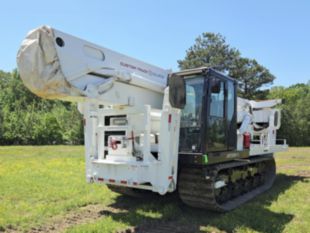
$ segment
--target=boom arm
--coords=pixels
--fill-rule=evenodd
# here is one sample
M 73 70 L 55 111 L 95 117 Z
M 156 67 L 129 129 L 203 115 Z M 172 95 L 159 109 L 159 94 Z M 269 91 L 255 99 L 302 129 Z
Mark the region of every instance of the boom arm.
M 34 93 L 44 98 L 67 100 L 77 102 L 90 98 L 105 104 L 114 105 L 129 105 L 141 106 L 145 104 L 149 104 L 153 107 L 161 109 L 163 97 L 163 93 L 167 81 L 168 71 L 94 44 L 72 36 L 54 29 L 47 26 L 43 26 L 34 30 L 29 33 L 23 42 L 17 56 L 17 62 L 21 77 L 25 85 Z

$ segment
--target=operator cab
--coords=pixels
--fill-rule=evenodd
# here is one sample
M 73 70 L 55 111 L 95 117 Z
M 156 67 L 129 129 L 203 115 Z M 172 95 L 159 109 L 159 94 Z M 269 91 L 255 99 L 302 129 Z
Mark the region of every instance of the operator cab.
M 233 79 L 211 68 L 200 68 L 173 73 L 173 75 L 183 79 L 185 88 L 185 100 L 181 115 L 179 153 L 181 162 L 200 163 L 205 160 L 205 155 L 210 155 L 207 159 L 209 163 L 216 162 L 220 160 L 226 160 L 228 152 L 236 151 L 237 128 L 236 115 L 236 81 Z

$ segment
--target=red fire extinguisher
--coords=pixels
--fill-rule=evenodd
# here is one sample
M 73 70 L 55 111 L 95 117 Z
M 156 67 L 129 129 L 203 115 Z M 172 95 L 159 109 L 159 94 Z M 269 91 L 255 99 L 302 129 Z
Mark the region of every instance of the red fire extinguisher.
M 243 135 L 243 145 L 244 149 L 248 149 L 250 148 L 251 138 L 251 134 L 247 132 L 246 131 Z

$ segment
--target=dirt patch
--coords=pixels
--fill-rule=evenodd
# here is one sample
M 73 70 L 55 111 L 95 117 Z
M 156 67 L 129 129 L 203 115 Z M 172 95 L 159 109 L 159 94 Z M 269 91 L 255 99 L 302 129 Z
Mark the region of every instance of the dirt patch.
M 287 169 L 297 169 L 301 167 L 309 166 L 310 168 L 310 164 L 292 164 L 290 165 L 277 165 L 277 169 L 282 169 L 280 170 Z
M 179 221 L 175 221 L 171 220 L 173 221 L 161 221 L 157 223 L 149 224 L 145 224 L 135 228 L 135 233 L 160 233 L 164 232 L 175 233 L 190 233 L 199 232 L 199 228 L 197 225 L 193 224 L 188 224 L 180 223 Z
M 298 171 L 296 175 L 298 176 L 310 178 L 310 170 L 300 170 L 302 171 Z
M 55 233 L 64 232 L 68 228 L 75 225 L 93 222 L 100 218 L 104 217 L 106 212 L 113 213 L 119 213 L 125 210 L 118 209 L 111 207 L 104 207 L 98 204 L 96 205 L 88 205 L 77 210 L 73 210 L 64 216 L 60 217 L 58 216 L 49 221 L 49 223 L 43 226 L 33 227 L 25 232 L 32 233 Z M 13 233 L 22 232 L 17 229 L 8 228 L 5 229 L 5 232 L 9 233 Z
M 27 231 L 27 233 L 56 233 L 63 232 L 67 229 L 73 226 L 81 224 L 91 223 L 96 221 L 101 218 L 114 214 L 126 213 L 129 211 L 126 205 L 114 206 L 105 206 L 97 204 L 98 205 L 88 205 L 71 211 L 64 216 L 58 216 L 54 217 L 45 225 L 34 227 Z M 175 220 L 163 221 L 146 221 L 140 225 L 136 227 L 129 227 L 122 230 L 117 231 L 117 233 L 160 233 L 164 232 L 175 233 L 186 233 L 197 232 L 197 227 L 196 225 L 180 223 Z M 21 230 L 10 227 L 5 229 L 5 232 L 10 233 L 16 233 L 21 232 Z
M 301 168 L 299 167 L 303 167 L 308 166 L 310 167 L 310 164 L 292 164 L 294 165 L 290 164 L 292 165 L 283 165 L 277 166 L 277 169 L 282 170 L 288 169 L 292 169 L 296 170 Z M 296 176 L 305 177 L 309 178 L 310 176 L 310 170 L 297 170 L 295 174 Z
M 165 232 L 174 233 L 192 233 L 199 232 L 199 228 L 197 225 L 191 224 L 186 224 L 178 222 L 178 221 L 171 220 L 169 221 L 158 221 L 145 223 L 139 226 L 135 227 L 128 228 L 120 231 L 117 231 L 117 233 L 161 233 Z
M 70 212 L 62 218 L 60 219 L 54 219 L 51 223 L 44 226 L 41 226 L 37 228 L 33 228 L 28 232 L 33 233 L 45 232 L 50 233 L 62 232 L 66 229 L 74 225 L 81 224 L 93 221 L 101 217 L 102 206 L 100 205 L 87 205 L 87 206 L 80 208 L 79 211 Z

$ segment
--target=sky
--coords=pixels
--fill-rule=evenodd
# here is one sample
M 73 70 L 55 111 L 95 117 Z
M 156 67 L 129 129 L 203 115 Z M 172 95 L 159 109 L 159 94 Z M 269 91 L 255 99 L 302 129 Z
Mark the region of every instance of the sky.
M 30 0 L 24 1 L 10 0 L 1 2 L 0 27 L 0 70 L 10 71 L 16 68 L 16 54 L 23 39 L 29 31 L 42 25 L 49 25 L 57 29 L 133 57 L 166 69 L 178 70 L 177 60 L 184 58 L 187 49 L 194 44 L 195 38 L 204 32 L 221 33 L 226 39 L 227 43 L 241 51 L 242 56 L 255 59 L 261 64 L 269 69 L 276 77 L 273 85 L 288 86 L 297 83 L 304 83 L 310 81 L 310 1 L 304 0 L 261 0 L 257 1 L 241 0 L 190 0 L 186 1 L 178 0 L 129 0 L 114 0 L 108 1 L 102 0 L 76 1 L 66 0 L 40 1 Z

